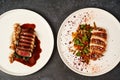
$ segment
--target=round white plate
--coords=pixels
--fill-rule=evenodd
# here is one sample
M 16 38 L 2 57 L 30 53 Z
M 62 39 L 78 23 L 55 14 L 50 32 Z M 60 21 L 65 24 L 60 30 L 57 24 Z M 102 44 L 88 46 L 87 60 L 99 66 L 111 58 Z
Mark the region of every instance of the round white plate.
M 52 31 L 49 24 L 47 22 L 43 17 L 36 13 L 32 11 L 24 9 L 14 9 L 16 10 L 11 10 L 5 13 L 0 16 L 0 70 L 1 70 L 6 73 L 13 75 L 20 76 L 28 75 L 33 73 L 39 70 L 47 63 L 50 58 L 51 57 L 54 45 L 54 40 Z M 32 23 L 36 25 L 36 28 L 35 29 L 37 33 L 39 39 L 41 43 L 40 44 L 42 51 L 40 54 L 40 58 L 38 59 L 36 64 L 32 67 L 27 66 L 16 61 L 14 61 L 11 65 L 9 61 L 9 56 L 11 51 L 9 47 L 11 42 L 10 39 L 11 41 L 11 35 L 13 31 L 13 26 L 15 23 L 19 23 L 21 24 L 28 23 Z
M 73 71 L 79 74 L 87 76 L 96 76 L 101 75 L 110 71 L 111 70 L 119 63 L 120 59 L 120 36 L 119 38 L 120 30 L 120 24 L 116 18 L 112 15 L 106 11 L 101 9 L 95 8 L 84 8 L 86 9 L 81 9 L 73 13 L 65 19 L 60 28 L 58 33 L 57 40 L 57 45 L 59 53 L 60 56 L 64 63 Z M 95 22 L 97 26 L 102 27 L 106 29 L 108 35 L 107 44 L 107 49 L 105 53 L 104 52 L 104 56 L 99 59 L 101 60 L 92 61 L 92 59 L 88 65 L 86 65 L 84 64 L 78 60 L 78 58 L 71 53 L 68 48 L 72 46 L 69 43 L 69 41 L 72 41 L 72 35 L 71 37 L 72 32 L 75 32 L 78 27 L 79 24 L 85 23 L 89 24 L 93 26 L 93 22 Z

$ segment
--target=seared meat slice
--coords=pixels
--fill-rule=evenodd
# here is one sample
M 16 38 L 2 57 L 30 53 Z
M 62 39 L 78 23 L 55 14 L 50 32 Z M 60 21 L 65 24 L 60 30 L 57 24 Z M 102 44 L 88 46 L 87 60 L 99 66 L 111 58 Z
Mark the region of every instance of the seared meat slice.
M 91 52 L 95 51 L 93 52 L 98 52 L 102 54 L 105 50 L 105 48 L 98 45 L 91 45 L 90 48 Z
M 91 40 L 91 44 L 97 45 L 96 44 L 103 47 L 106 47 L 106 43 L 103 41 L 99 39 L 93 38 Z
M 35 37 L 34 33 L 22 32 L 21 31 L 20 35 L 32 37 Z
M 97 36 L 106 40 L 107 39 L 107 35 L 106 32 L 101 32 L 103 31 L 99 32 L 93 32 L 92 36 L 93 34 L 93 36 Z
M 34 41 L 23 39 L 25 38 L 22 38 L 18 41 L 23 42 L 30 44 L 34 44 Z
M 17 48 L 16 51 L 17 54 L 21 56 L 27 57 L 31 57 L 32 55 L 33 54 L 29 51 L 22 50 Z
M 27 36 L 24 35 L 20 35 L 20 39 L 26 39 L 24 40 L 34 41 L 34 38 Z
M 35 45 L 34 46 L 35 40 L 35 35 L 36 37 L 34 29 L 35 27 L 36 26 L 32 24 L 26 25 L 25 24 L 21 26 L 20 25 L 16 25 L 16 28 L 20 30 L 16 30 L 15 33 L 16 34 L 18 34 L 14 36 L 16 36 L 16 40 L 17 44 L 16 45 L 15 52 L 19 55 L 25 57 L 31 57 L 32 55 L 33 50 Z
M 23 42 L 19 42 L 17 46 L 20 46 L 33 48 L 35 46 L 33 44 L 29 44 L 24 42 L 23 44 Z
M 105 29 L 97 27 L 94 29 L 93 29 L 90 41 L 90 51 L 91 57 L 90 55 L 91 59 L 95 60 L 101 57 L 105 51 L 106 49 L 106 48 L 107 34 Z
M 17 46 L 16 50 L 17 49 L 24 50 L 24 51 L 28 51 L 32 52 L 34 50 L 29 47 Z
M 103 56 L 104 55 L 100 53 L 102 52 L 97 52 L 93 51 L 92 54 L 91 52 L 89 56 L 91 60 L 96 60 Z

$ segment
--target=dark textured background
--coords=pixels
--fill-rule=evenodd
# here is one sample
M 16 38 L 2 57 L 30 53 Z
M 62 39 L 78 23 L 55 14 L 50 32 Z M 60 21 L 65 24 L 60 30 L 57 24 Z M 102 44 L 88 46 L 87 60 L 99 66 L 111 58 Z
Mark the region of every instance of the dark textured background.
M 106 74 L 100 76 L 94 77 L 88 77 L 77 74 L 73 72 L 64 64 L 60 58 L 59 54 L 58 53 L 56 43 L 57 33 L 59 29 L 61 24 L 65 18 L 73 12 L 79 9 L 89 7 L 95 7 L 100 8 L 106 10 L 111 13 L 120 21 L 120 0 L 0 0 L 0 14 L 1 14 L 9 10 L 21 8 L 32 10 L 40 14 L 47 20 L 51 27 L 53 31 L 54 35 L 55 43 L 54 50 L 52 56 L 46 66 L 44 67 L 39 71 L 31 75 L 20 77 L 13 76 L 3 73 L 5 72 L 0 71 L 0 80 L 120 80 L 120 64 L 117 65 L 113 70 Z M 47 33 L 46 34 L 47 36 Z

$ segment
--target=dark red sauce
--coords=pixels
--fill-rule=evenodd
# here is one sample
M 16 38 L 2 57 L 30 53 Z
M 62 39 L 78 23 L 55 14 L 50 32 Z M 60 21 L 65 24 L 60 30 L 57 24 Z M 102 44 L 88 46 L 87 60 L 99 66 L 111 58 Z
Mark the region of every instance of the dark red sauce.
M 24 24 L 20 27 L 23 28 L 30 28 L 34 29 L 35 28 L 35 24 L 31 24 L 27 23 L 28 24 Z

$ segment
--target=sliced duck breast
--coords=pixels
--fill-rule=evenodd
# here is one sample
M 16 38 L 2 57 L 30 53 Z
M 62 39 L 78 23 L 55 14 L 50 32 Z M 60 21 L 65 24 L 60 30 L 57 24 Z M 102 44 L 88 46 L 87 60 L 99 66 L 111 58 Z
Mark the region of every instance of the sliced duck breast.
M 16 33 L 17 33 L 16 37 L 19 36 L 16 40 L 17 40 L 16 49 L 17 50 L 15 50 L 18 55 L 25 57 L 31 57 L 32 56 L 32 52 L 34 48 L 35 44 L 34 46 L 35 40 L 35 35 L 36 37 L 35 32 L 34 30 L 35 26 L 36 25 L 30 24 L 26 26 L 25 24 L 21 26 L 19 25 L 17 26 L 16 24 L 16 29 L 20 29 L 15 32 Z

